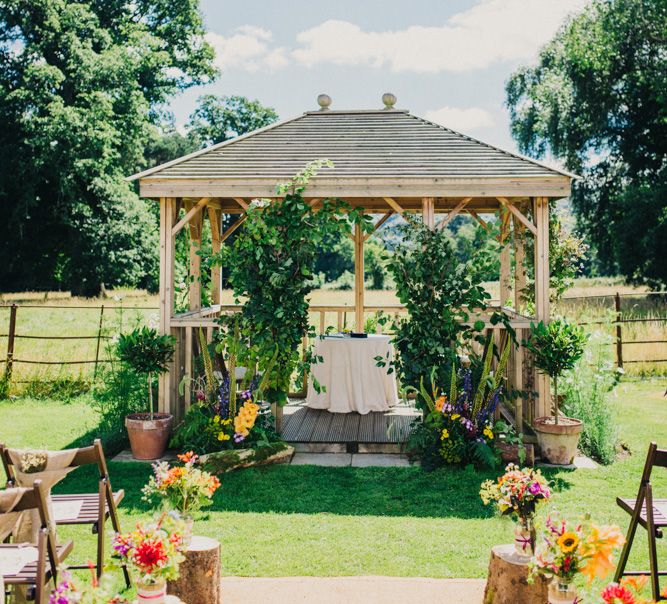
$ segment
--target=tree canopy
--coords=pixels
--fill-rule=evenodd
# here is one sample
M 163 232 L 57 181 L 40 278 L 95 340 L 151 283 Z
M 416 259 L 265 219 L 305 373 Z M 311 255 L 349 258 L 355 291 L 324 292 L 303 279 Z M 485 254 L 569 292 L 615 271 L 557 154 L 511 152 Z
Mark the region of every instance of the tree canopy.
M 563 160 L 567 168 L 583 177 L 573 185 L 572 202 L 579 228 L 593 246 L 601 272 L 623 274 L 630 282 L 657 287 L 667 284 L 667 84 L 667 5 L 664 0 L 596 0 L 581 13 L 569 20 L 540 54 L 537 66 L 519 68 L 509 79 L 506 88 L 513 135 L 523 152 L 540 157 L 550 154 Z
M 97 293 L 102 282 L 107 284 L 142 285 L 156 264 L 154 216 L 123 179 L 140 163 L 145 141 L 160 116 L 161 105 L 179 91 L 214 78 L 213 50 L 204 40 L 205 31 L 197 0 L 140 0 L 130 3 L 119 0 L 78 0 L 0 0 L 0 171 L 0 289 L 68 287 L 77 293 Z
M 199 98 L 197 107 L 190 117 L 188 125 L 189 136 L 198 141 L 202 146 L 206 146 L 219 143 L 266 126 L 276 121 L 279 117 L 273 108 L 263 106 L 258 100 L 250 100 L 241 96 L 219 96 L 208 94 Z

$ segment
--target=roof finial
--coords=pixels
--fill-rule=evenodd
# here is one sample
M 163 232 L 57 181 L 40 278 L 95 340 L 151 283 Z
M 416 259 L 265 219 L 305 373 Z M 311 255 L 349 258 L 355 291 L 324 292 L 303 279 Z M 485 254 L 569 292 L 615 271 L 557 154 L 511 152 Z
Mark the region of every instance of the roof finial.
M 317 96 L 317 101 L 320 107 L 320 111 L 324 111 L 329 110 L 329 108 L 332 102 L 332 100 L 330 96 L 326 94 L 321 94 Z
M 397 101 L 397 96 L 390 92 L 388 92 L 383 94 L 382 101 L 385 105 L 384 109 L 389 110 L 393 109 Z

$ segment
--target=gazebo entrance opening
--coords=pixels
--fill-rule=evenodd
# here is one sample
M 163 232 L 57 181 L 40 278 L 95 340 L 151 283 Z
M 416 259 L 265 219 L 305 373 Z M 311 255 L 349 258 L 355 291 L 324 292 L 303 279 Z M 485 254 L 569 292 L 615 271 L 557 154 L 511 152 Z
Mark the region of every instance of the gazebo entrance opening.
M 167 163 L 132 177 L 139 180 L 141 195 L 160 203 L 160 327 L 163 333 L 170 333 L 177 338 L 177 350 L 171 371 L 160 379 L 159 407 L 181 419 L 192 401 L 188 389 L 180 396 L 178 386 L 183 375 L 192 375 L 197 330 L 202 327 L 210 341 L 219 313 L 235 312 L 238 308 L 221 303 L 221 268 L 210 270 L 210 306 L 202 308 L 201 260 L 198 254 L 204 220 L 210 223 L 213 251 L 217 252 L 233 232 L 244 225 L 245 212 L 254 198 L 265 198 L 277 203 L 275 184 L 289 179 L 311 161 L 327 157 L 335 166 L 314 178 L 306 191 L 308 202 L 315 207 L 323 198 L 338 197 L 374 216 L 376 230 L 394 215 L 418 214 L 430 229 L 442 229 L 458 214 L 468 214 L 485 227 L 490 213 L 496 215 L 500 229 L 500 294 L 498 303 L 521 342 L 532 321 L 549 320 L 549 204 L 569 194 L 571 175 L 498 149 L 389 106 L 381 110 L 333 111 L 323 102 L 320 109 Z M 548 378 L 535 372 L 521 348 L 512 351 L 507 373 L 511 390 L 519 393 L 504 411 L 520 431 L 536 417 L 550 414 Z M 310 306 L 311 321 L 322 334 L 327 325 L 353 324 L 357 331 L 363 331 L 366 316 L 381 310 L 391 315 L 404 312 L 401 306 L 376 306 L 366 304 L 364 285 L 364 245 L 369 236 L 357 226 L 354 233 L 355 281 L 353 306 Z M 283 428 L 286 439 L 338 435 L 341 442 L 351 442 L 380 432 L 386 424 L 330 418 L 326 426 L 305 423 L 307 414 L 290 410 Z M 176 238 L 188 231 L 190 244 L 189 258 L 191 279 L 188 291 L 188 312 L 174 312 L 174 252 Z M 527 278 L 523 267 L 525 234 L 533 237 L 535 317 L 521 315 L 521 293 L 525 290 Z M 507 337 L 503 326 L 489 322 L 489 311 L 472 319 L 485 321 L 485 330 L 499 342 Z M 398 413 L 396 442 L 403 438 L 410 413 Z M 223 215 L 234 217 L 230 226 L 223 230 Z M 302 419 L 297 430 L 296 416 Z

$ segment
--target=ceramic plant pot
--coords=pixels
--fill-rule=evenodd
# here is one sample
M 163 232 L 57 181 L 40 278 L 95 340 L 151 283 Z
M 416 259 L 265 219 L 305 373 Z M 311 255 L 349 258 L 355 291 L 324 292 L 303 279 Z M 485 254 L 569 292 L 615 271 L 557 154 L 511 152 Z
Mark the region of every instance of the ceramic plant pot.
M 583 422 L 575 418 L 560 417 L 557 425 L 553 417 L 541 417 L 534 420 L 533 425 L 543 457 L 550 463 L 557 465 L 567 465 L 572 463 L 577 452 L 580 435 L 583 428 Z
M 133 458 L 141 460 L 151 460 L 160 458 L 165 453 L 173 422 L 173 415 L 163 413 L 154 413 L 152 421 L 148 413 L 126 415 L 125 424 L 128 432 Z

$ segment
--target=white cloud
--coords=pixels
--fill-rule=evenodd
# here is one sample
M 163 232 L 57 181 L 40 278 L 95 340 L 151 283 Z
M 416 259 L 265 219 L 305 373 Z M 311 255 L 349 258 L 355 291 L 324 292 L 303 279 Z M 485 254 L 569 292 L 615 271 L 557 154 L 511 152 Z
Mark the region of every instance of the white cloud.
M 287 66 L 286 50 L 280 47 L 276 48 L 271 48 L 272 33 L 266 29 L 250 25 L 245 25 L 235 29 L 231 36 L 226 37 L 210 31 L 206 36 L 207 41 L 211 44 L 215 51 L 216 56 L 215 61 L 217 66 L 223 70 L 234 68 L 239 68 L 246 71 L 254 72 L 264 67 L 274 70 Z
M 460 132 L 468 132 L 479 129 L 494 126 L 494 121 L 492 115 L 484 109 L 477 107 L 461 108 L 445 106 L 438 109 L 426 112 L 425 117 L 428 120 Z
M 528 59 L 533 57 L 542 45 L 552 37 L 567 14 L 583 7 L 588 0 L 482 0 L 472 8 L 454 15 L 442 26 L 412 26 L 402 30 L 381 32 L 364 31 L 358 26 L 347 21 L 330 20 L 297 35 L 297 42 L 301 45 L 290 53 L 296 61 L 308 66 L 326 62 L 342 65 L 368 65 L 379 67 L 387 65 L 395 72 L 407 71 L 433 73 L 444 71 L 458 72 L 485 68 L 497 62 Z

